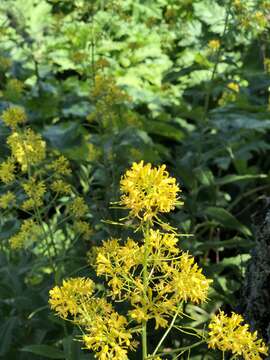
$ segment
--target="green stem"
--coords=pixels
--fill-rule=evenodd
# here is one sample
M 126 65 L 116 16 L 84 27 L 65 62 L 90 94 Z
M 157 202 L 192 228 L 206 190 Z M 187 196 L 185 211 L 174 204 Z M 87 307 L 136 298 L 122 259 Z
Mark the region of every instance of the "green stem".
M 48 252 L 49 261 L 50 261 L 52 268 L 54 272 L 54 277 L 55 277 L 57 269 L 55 264 L 53 260 L 53 256 L 51 255 L 50 246 L 47 235 L 46 230 L 43 223 L 39 209 L 35 201 L 34 204 L 34 213 L 37 220 L 38 220 L 39 224 L 40 225 L 45 239 L 46 245 Z M 27 150 L 23 142 L 23 149 L 25 153 L 27 165 L 27 170 L 28 180 L 30 180 L 31 176 L 31 169 L 29 161 L 27 154 Z M 53 245 L 54 247 L 54 242 Z
M 144 252 L 143 269 L 143 277 L 144 297 L 144 305 L 148 304 L 147 303 L 148 298 L 147 294 L 149 278 L 148 277 L 148 265 L 149 245 L 149 233 L 150 225 L 148 221 L 145 228 L 144 236 L 145 246 Z M 147 357 L 147 320 L 142 321 L 142 359 L 145 360 Z
M 147 360 L 153 359 L 158 356 L 171 355 L 176 354 L 180 352 L 182 352 L 182 353 L 198 346 L 206 342 L 204 341 L 206 340 L 202 340 L 200 341 L 195 343 L 191 345 L 175 349 L 170 351 L 166 351 L 159 353 L 158 353 L 155 355 L 151 355 L 147 357 Z
M 211 76 L 210 81 L 207 87 L 206 97 L 205 100 L 204 107 L 204 111 L 203 120 L 205 120 L 207 115 L 207 113 L 209 106 L 211 91 L 211 84 L 215 77 L 220 59 L 222 51 L 222 46 L 220 46 L 217 53 L 216 58 Z M 229 19 L 231 3 L 231 0 L 230 0 L 227 7 L 225 22 L 223 32 L 221 38 L 222 43 L 224 39 L 226 34 L 229 23 Z
M 179 304 L 181 305 L 179 305 L 177 310 L 170 324 L 170 325 L 166 331 L 163 335 L 157 346 L 154 351 L 152 355 L 156 355 L 157 352 L 164 341 L 171 330 L 176 320 L 179 313 L 180 309 L 182 305 L 182 303 Z

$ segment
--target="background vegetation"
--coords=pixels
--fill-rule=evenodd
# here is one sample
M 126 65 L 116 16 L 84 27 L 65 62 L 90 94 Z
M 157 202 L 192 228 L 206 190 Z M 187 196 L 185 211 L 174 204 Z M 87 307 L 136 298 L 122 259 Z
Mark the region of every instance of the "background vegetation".
M 261 202 L 269 194 L 269 128 L 270 44 L 269 32 L 270 0 L 182 0 L 114 0 L 2 0 L 0 6 L 0 113 L 12 106 L 22 106 L 27 114 L 28 126 L 46 141 L 47 157 L 40 169 L 62 154 L 69 162 L 71 171 L 64 176 L 73 189 L 72 194 L 46 193 L 40 211 L 39 225 L 51 232 L 52 241 L 45 245 L 46 236 L 40 236 L 36 242 L 30 236 L 28 247 L 18 250 L 11 248 L 9 239 L 17 233 L 21 223 L 31 215 L 37 220 L 39 213 L 23 211 L 25 196 L 21 185 L 27 176 L 22 172 L 12 184 L 0 183 L 1 196 L 10 190 L 16 194 L 16 205 L 1 208 L 0 227 L 1 250 L 0 255 L 0 358 L 22 360 L 57 359 L 78 360 L 91 359 L 92 355 L 80 349 L 80 343 L 72 341 L 78 330 L 64 324 L 51 313 L 47 304 L 49 288 L 67 276 L 86 276 L 90 272 L 86 252 L 110 236 L 120 236 L 123 230 L 112 224 L 122 213 L 110 207 L 110 203 L 119 199 L 119 179 L 131 162 L 143 160 L 155 164 L 166 163 L 170 172 L 181 185 L 185 206 L 176 210 L 169 220 L 184 234 L 194 234 L 181 238 L 182 247 L 196 256 L 208 276 L 214 279 L 209 301 L 203 310 L 191 305 L 185 310 L 197 320 L 189 320 L 191 326 L 200 327 L 220 305 L 227 310 L 241 310 L 242 287 L 247 263 L 251 259 L 250 251 L 255 245 L 254 230 L 251 224 L 252 214 L 260 210 Z M 83 221 L 91 225 L 91 229 L 76 231 L 76 224 L 69 216 L 68 209 L 75 195 L 83 198 L 89 209 Z M 6 160 L 10 150 L 6 143 L 11 130 L 0 118 L 0 163 Z M 189 336 L 172 332 L 165 346 L 172 348 L 189 343 Z M 221 356 L 202 347 L 193 351 L 189 359 L 215 359 Z M 37 173 L 48 184 L 52 175 Z M 269 341 L 267 329 L 257 329 Z

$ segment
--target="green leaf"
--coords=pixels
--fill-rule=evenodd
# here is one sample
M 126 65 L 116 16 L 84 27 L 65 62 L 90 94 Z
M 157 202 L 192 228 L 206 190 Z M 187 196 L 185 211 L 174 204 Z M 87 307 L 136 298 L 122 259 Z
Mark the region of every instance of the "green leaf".
M 147 120 L 147 122 L 145 122 L 145 125 L 147 132 L 164 137 L 172 139 L 178 141 L 182 140 L 185 136 L 184 132 L 177 128 L 179 126 L 174 126 L 174 124 L 160 121 L 155 121 Z
M 53 125 L 45 127 L 44 132 L 43 130 L 43 135 L 47 141 L 49 141 L 50 145 L 56 148 L 69 158 L 75 160 L 84 160 L 87 149 L 83 136 L 84 129 L 78 124 L 70 122 L 66 122 L 59 125 Z
M 57 348 L 47 345 L 28 345 L 21 349 L 21 351 L 33 353 L 33 354 L 43 356 L 47 358 L 54 359 L 65 359 L 65 355 L 63 351 L 57 349 Z
M 17 325 L 18 320 L 17 317 L 12 317 L 3 323 L 3 324 L 0 329 L 0 335 L 1 339 L 0 348 L 0 356 L 2 356 L 8 352 L 10 348 L 12 341 L 12 333 L 15 328 Z
M 207 250 L 211 249 L 220 250 L 226 248 L 226 249 L 231 248 L 251 248 L 252 246 L 252 242 L 242 238 L 239 237 L 235 237 L 232 239 L 220 241 L 207 241 L 199 244 L 197 247 L 198 250 Z
M 231 174 L 231 175 L 224 176 L 223 178 L 220 178 L 214 181 L 218 185 L 223 185 L 235 182 L 248 180 L 255 179 L 260 179 L 267 178 L 267 175 L 265 174 L 251 174 L 239 175 L 235 175 Z
M 193 6 L 195 15 L 201 19 L 204 22 L 212 27 L 212 31 L 219 33 L 221 33 L 224 29 L 224 24 L 226 12 L 224 7 L 220 6 L 216 1 L 212 0 L 204 0 L 197 3 L 196 1 Z
M 3 223 L 1 227 L 0 225 L 0 240 L 5 240 L 9 238 L 15 233 L 17 232 L 20 226 L 20 222 L 16 219 L 12 220 L 9 220 Z
M 215 220 L 221 225 L 226 228 L 233 229 L 237 230 L 247 236 L 251 236 L 251 232 L 248 227 L 247 227 L 241 223 L 230 213 L 226 210 L 222 208 L 216 207 L 207 207 L 205 211 L 206 215 Z

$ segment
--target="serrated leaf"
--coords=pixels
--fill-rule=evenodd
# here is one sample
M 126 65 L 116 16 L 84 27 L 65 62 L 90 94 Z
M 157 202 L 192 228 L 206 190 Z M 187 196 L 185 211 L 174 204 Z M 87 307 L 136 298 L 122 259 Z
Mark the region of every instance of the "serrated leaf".
M 224 29 L 224 22 L 226 13 L 225 8 L 219 5 L 216 1 L 212 0 L 204 0 L 197 3 L 196 1 L 193 6 L 195 15 L 200 18 L 204 22 L 212 27 L 212 31 L 219 33 L 221 33 Z

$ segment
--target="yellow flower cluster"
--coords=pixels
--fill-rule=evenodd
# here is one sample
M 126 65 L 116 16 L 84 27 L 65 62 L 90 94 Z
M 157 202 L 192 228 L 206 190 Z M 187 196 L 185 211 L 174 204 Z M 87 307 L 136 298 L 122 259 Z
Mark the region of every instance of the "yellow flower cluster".
M 227 88 L 237 93 L 239 92 L 239 86 L 238 84 L 234 82 L 231 82 L 227 84 Z
M 74 217 L 78 219 L 83 217 L 87 214 L 88 210 L 88 207 L 84 200 L 81 196 L 76 196 L 78 197 L 75 197 L 69 206 L 70 212 Z
M 93 231 L 90 225 L 85 221 L 78 220 L 74 222 L 74 228 L 75 232 L 76 232 L 82 235 L 83 239 L 88 240 L 89 240 L 90 236 L 92 235 Z
M 268 24 L 267 18 L 269 10 L 269 2 L 267 1 L 263 2 L 259 7 L 260 10 L 256 10 L 259 8 L 257 6 L 252 5 L 252 2 L 248 2 L 243 0 L 234 0 L 232 4 L 235 12 L 237 16 L 238 22 L 242 29 L 246 31 L 248 30 L 257 33 L 261 33 L 267 28 Z
M 24 173 L 29 166 L 36 165 L 46 158 L 46 143 L 42 139 L 39 134 L 34 133 L 32 129 L 27 129 L 21 132 L 14 132 L 8 137 L 7 142 L 11 150 L 13 158 L 21 165 L 21 169 Z
M 58 158 L 51 163 L 49 164 L 47 168 L 50 170 L 52 170 L 55 177 L 64 176 L 69 176 L 71 173 L 70 163 L 66 157 L 62 155 L 61 154 Z
M 119 108 L 119 104 L 126 102 L 130 100 L 129 96 L 116 84 L 113 78 L 104 75 L 98 74 L 95 78 L 94 86 L 91 92 L 91 96 L 95 102 L 95 110 L 87 116 L 87 121 L 91 123 L 91 122 L 95 121 L 102 125 L 103 127 L 108 129 L 117 128 L 121 125 L 121 118 Z
M 120 181 L 120 189 L 122 193 L 120 204 L 130 210 L 130 216 L 134 216 L 145 222 L 148 221 L 152 222 L 153 219 L 158 219 L 158 213 L 165 213 L 169 212 L 175 208 L 176 204 L 183 204 L 177 201 L 179 191 L 180 193 L 180 188 L 176 183 L 176 179 L 169 176 L 165 164 L 157 168 L 152 168 L 151 164 L 144 165 L 143 160 L 139 163 L 133 163 L 131 169 L 127 171 Z
M 109 62 L 106 58 L 99 58 L 95 63 L 95 69 L 96 71 L 101 70 L 102 70 L 107 67 L 109 67 L 110 63 Z
M 10 69 L 11 64 L 11 60 L 8 57 L 0 56 L 0 68 L 1 70 L 5 70 L 6 71 L 9 67 Z
M 14 204 L 16 199 L 14 194 L 11 192 L 9 191 L 4 194 L 0 196 L 0 208 L 5 209 L 6 209 L 13 204 Z
M 265 58 L 264 61 L 264 66 L 267 73 L 270 73 L 270 58 Z
M 258 360 L 262 359 L 260 354 L 267 355 L 268 351 L 267 347 L 261 339 L 257 339 L 257 331 L 251 333 L 247 324 L 242 325 L 244 321 L 243 316 L 233 313 L 232 313 L 231 317 L 226 316 L 223 311 L 220 311 L 219 314 L 214 316 L 209 325 L 210 330 L 209 335 L 208 346 L 215 349 L 216 348 L 222 351 L 231 351 L 235 355 L 243 356 L 244 360 Z
M 21 97 L 24 87 L 24 83 L 21 81 L 17 79 L 11 79 L 7 81 L 6 87 L 4 93 L 6 98 L 13 100 L 15 100 Z
M 138 324 L 143 335 L 149 320 L 155 320 L 156 328 L 169 326 L 169 321 L 174 321 L 178 315 L 182 315 L 183 302 L 191 301 L 196 304 L 206 301 L 208 290 L 212 280 L 206 278 L 192 256 L 185 252 L 180 250 L 178 246 L 178 235 L 174 232 L 168 232 L 171 226 L 160 221 L 158 217 L 159 213 L 166 213 L 175 208 L 180 190 L 175 179 L 170 177 L 164 165 L 156 168 L 149 164 L 144 165 L 143 161 L 132 165 L 122 178 L 120 185 L 122 193 L 120 204 L 130 210 L 130 215 L 141 219 L 138 229 L 142 230 L 143 237 L 141 242 L 129 238 L 125 241 L 113 238 L 103 242 L 102 247 L 95 248 L 94 265 L 98 276 L 104 276 L 109 288 L 102 298 L 96 298 L 93 292 L 94 285 L 90 281 L 89 290 L 81 291 L 88 279 L 71 279 L 64 281 L 61 287 L 57 286 L 50 291 L 50 304 L 60 317 L 70 320 L 84 330 L 83 341 L 87 349 L 95 352 L 95 356 L 102 360 L 123 360 L 128 359 L 128 351 L 134 349 L 135 345 L 129 325 L 137 323 L 132 332 L 138 332 Z M 70 206 L 71 214 L 78 219 L 74 223 L 74 228 L 85 233 L 89 232 L 88 224 L 80 219 L 87 213 L 88 209 L 82 197 L 77 196 Z M 117 313 L 106 299 L 106 293 L 114 301 L 129 301 L 128 319 Z M 153 228 L 154 222 L 161 226 L 163 231 Z M 142 334 L 142 341 L 145 345 L 144 339 Z
M 223 93 L 221 97 L 218 102 L 220 106 L 223 106 L 229 103 L 234 102 L 237 100 L 238 94 L 240 89 L 238 84 L 235 82 L 229 82 L 226 89 Z
M 129 300 L 134 308 L 129 313 L 133 319 L 139 322 L 153 318 L 156 322 L 156 327 L 163 327 L 167 325 L 167 319 L 175 312 L 177 305 L 182 301 L 191 301 L 195 303 L 199 303 L 207 300 L 207 294 L 211 280 L 205 278 L 201 271 L 195 263 L 193 258 L 188 253 L 180 251 L 177 245 L 177 238 L 175 234 L 167 233 L 164 234 L 157 230 L 150 230 L 149 239 L 145 239 L 144 244 L 140 246 L 132 239 L 128 239 L 125 245 L 120 245 L 120 241 L 116 239 L 112 239 L 103 243 L 103 245 L 99 250 L 96 261 L 96 270 L 98 275 L 104 275 L 111 289 L 111 293 L 112 298 L 120 300 Z M 147 263 L 149 276 L 148 281 L 148 294 L 146 298 L 142 280 L 137 275 L 144 266 L 144 255 L 147 251 L 148 261 Z
M 106 100 L 108 100 L 109 104 L 113 104 L 118 103 L 121 101 L 127 100 L 128 98 L 127 94 L 124 93 L 116 84 L 114 80 L 110 77 L 98 74 L 95 78 L 95 83 L 92 91 L 91 94 L 94 98 L 97 98 L 106 97 Z
M 118 360 L 128 360 L 127 352 L 129 349 L 133 350 L 136 344 L 136 343 L 132 341 L 132 337 L 131 333 L 127 329 L 128 324 L 127 320 L 124 316 L 120 315 L 114 311 L 106 312 L 106 316 L 96 316 L 93 321 L 86 329 L 86 333 L 83 338 L 86 348 L 95 352 L 97 357 L 101 360 L 113 359 Z
M 25 210 L 31 210 L 35 208 L 37 208 L 43 205 L 43 198 L 46 191 L 46 187 L 44 181 L 41 181 L 37 182 L 37 180 L 33 177 L 26 182 L 22 185 L 23 189 L 28 196 L 30 198 L 23 202 L 22 207 Z
M 9 239 L 10 247 L 15 250 L 20 249 L 24 247 L 26 247 L 36 240 L 40 234 L 40 230 L 39 226 L 35 223 L 33 219 L 26 219 L 28 220 L 24 220 L 22 224 L 18 233 Z
M 74 316 L 81 315 L 81 305 L 87 304 L 90 299 L 94 291 L 94 283 L 91 279 L 81 277 L 77 278 L 72 278 L 67 280 L 63 280 L 63 286 L 56 286 L 50 290 L 49 294 L 50 296 L 49 303 L 52 309 L 56 311 L 59 316 L 65 319 L 70 315 Z
M 127 353 L 128 349 L 133 349 L 135 344 L 132 340 L 132 336 L 130 332 L 127 328 L 128 323 L 126 318 L 114 311 L 111 305 L 103 298 L 98 298 L 94 297 L 94 284 L 91 279 L 81 278 L 72 278 L 64 281 L 62 286 L 57 286 L 50 290 L 50 294 L 49 303 L 52 309 L 61 317 L 66 319 L 71 317 L 71 321 L 84 328 L 84 334 L 82 338 L 86 348 L 95 352 L 97 357 L 101 360 L 108 360 L 112 359 L 119 360 L 123 360 L 127 359 Z
M 11 157 L 10 157 L 5 161 L 0 164 L 0 179 L 3 183 L 7 184 L 13 182 L 15 179 L 15 162 L 13 158 Z
M 259 29 L 265 29 L 268 23 L 267 18 L 264 13 L 260 11 L 256 11 L 253 16 L 253 20 Z
M 72 191 L 71 187 L 72 186 L 63 180 L 61 179 L 56 179 L 56 180 L 52 182 L 51 186 L 50 186 L 52 190 L 53 191 L 60 194 L 71 194 Z
M 216 39 L 212 39 L 214 40 L 210 40 L 208 43 L 208 45 L 209 49 L 210 49 L 215 52 L 218 51 L 221 45 L 220 40 Z
M 18 106 L 14 106 L 9 108 L 2 113 L 2 119 L 5 124 L 10 127 L 14 129 L 17 125 L 22 124 L 26 122 L 27 118 L 26 114 L 23 108 Z

